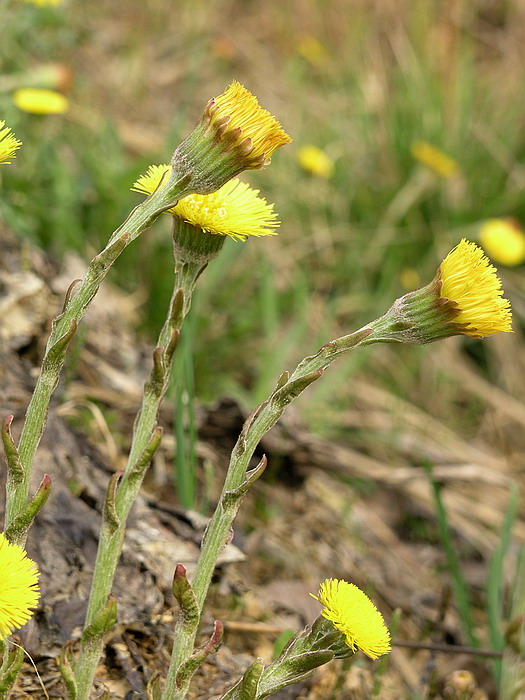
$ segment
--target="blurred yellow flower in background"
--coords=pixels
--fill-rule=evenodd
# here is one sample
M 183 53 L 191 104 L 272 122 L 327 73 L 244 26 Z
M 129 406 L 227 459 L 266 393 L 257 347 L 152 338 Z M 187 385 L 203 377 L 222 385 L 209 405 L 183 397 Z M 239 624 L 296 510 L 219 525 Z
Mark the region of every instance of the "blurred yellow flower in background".
M 269 111 L 260 106 L 256 97 L 237 81 L 233 81 L 229 87 L 217 97 L 210 101 L 206 111 L 209 116 L 211 127 L 218 130 L 222 136 L 223 133 L 239 131 L 239 137 L 250 139 L 250 143 L 247 152 L 251 158 L 262 157 L 268 162 L 274 151 L 278 148 L 292 140 Z
M 25 0 L 25 2 L 28 2 L 35 5 L 42 6 L 56 6 L 62 4 L 63 0 Z
M 483 250 L 473 243 L 464 239 L 445 257 L 438 270 L 438 277 L 441 282 L 440 297 L 454 302 L 460 312 L 454 319 L 454 324 L 467 324 L 461 330 L 461 334 L 477 337 L 486 337 L 502 332 L 512 332 L 512 315 L 509 301 L 503 297 L 502 286 L 495 269 L 484 254 Z
M 375 659 L 391 650 L 390 635 L 382 616 L 370 599 L 356 586 L 343 580 L 333 579 L 328 579 L 320 585 L 318 596 L 310 594 L 324 606 L 322 616 L 333 623 L 336 628 L 345 636 L 346 642 L 353 651 L 361 650 L 370 658 Z
M 20 147 L 21 143 L 15 136 L 9 127 L 5 127 L 5 121 L 0 120 L 0 163 L 10 164 L 8 158 L 15 157 L 16 150 Z
M 308 144 L 299 148 L 297 156 L 297 160 L 301 168 L 310 174 L 327 179 L 332 175 L 334 166 L 333 162 L 326 154 L 326 153 L 315 145 Z
M 20 109 L 28 113 L 45 115 L 65 113 L 69 107 L 69 100 L 62 94 L 52 90 L 35 88 L 21 88 L 13 93 L 13 103 Z
M 315 37 L 311 35 L 304 35 L 297 41 L 297 52 L 310 63 L 315 66 L 320 66 L 326 63 L 328 57 L 328 53 L 324 45 Z
M 400 272 L 400 280 L 401 284 L 405 289 L 409 290 L 413 290 L 421 285 L 421 278 L 419 272 L 413 268 L 409 268 L 405 267 Z
M 479 232 L 479 239 L 481 244 L 488 255 L 497 262 L 510 267 L 518 265 L 525 261 L 525 234 L 516 221 L 510 218 L 496 218 L 485 221 L 482 225 Z
M 413 158 L 428 168 L 437 175 L 444 178 L 450 178 L 459 173 L 459 164 L 442 151 L 429 143 L 425 141 L 416 141 L 412 143 L 410 150 Z
M 258 196 L 259 191 L 253 189 L 235 177 L 215 192 L 206 195 L 194 194 L 181 199 L 169 212 L 180 219 L 209 233 L 230 237 L 236 240 L 244 240 L 250 236 L 278 235 L 276 229 L 279 225 L 277 215 L 273 210 L 273 204 L 268 204 L 265 199 Z M 134 183 L 132 189 L 143 194 L 150 194 L 160 185 L 163 175 L 170 170 L 170 165 L 154 165 Z

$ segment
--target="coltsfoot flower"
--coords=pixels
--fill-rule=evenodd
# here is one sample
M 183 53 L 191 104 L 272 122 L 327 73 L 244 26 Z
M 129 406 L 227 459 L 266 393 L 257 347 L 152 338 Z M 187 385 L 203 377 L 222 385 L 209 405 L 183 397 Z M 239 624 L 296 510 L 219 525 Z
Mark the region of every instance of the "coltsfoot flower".
M 512 314 L 509 301 L 503 297 L 502 285 L 495 268 L 476 244 L 464 239 L 449 253 L 438 268 L 435 278 L 429 285 L 409 293 L 398 299 L 384 316 L 370 324 L 371 333 L 362 344 L 380 342 L 397 342 L 417 344 L 425 344 L 456 335 L 463 335 L 479 338 L 491 336 L 501 332 L 512 332 Z
M 262 667 L 260 658 L 249 668 L 243 677 L 223 698 L 253 697 L 253 678 L 258 679 L 257 690 L 257 698 L 267 698 L 283 688 L 307 677 L 314 669 L 335 659 L 347 659 L 360 650 L 374 660 L 391 650 L 390 635 L 382 616 L 372 602 L 358 587 L 343 580 L 329 579 L 320 585 L 318 595 L 310 594 L 320 602 L 324 607 L 318 618 L 309 626 L 292 637 L 278 658 L 266 668 Z
M 0 163 L 10 164 L 9 158 L 15 157 L 15 153 L 22 143 L 15 137 L 10 128 L 5 126 L 5 121 L 0 120 Z
M 8 541 L 3 533 L 0 534 L 0 639 L 4 639 L 16 629 L 21 627 L 33 616 L 33 609 L 38 604 L 39 594 L 38 583 L 39 573 L 34 562 L 28 558 L 23 548 Z
M 62 94 L 53 90 L 37 88 L 21 88 L 13 93 L 13 101 L 16 106 L 23 111 L 34 114 L 44 115 L 59 114 L 65 113 L 69 108 L 69 100 Z
M 390 634 L 384 622 L 383 617 L 369 598 L 356 586 L 343 580 L 333 579 L 328 579 L 320 585 L 318 595 L 310 594 L 324 606 L 322 616 L 331 622 L 344 636 L 347 644 L 354 652 L 358 650 L 362 651 L 371 658 L 375 659 L 391 650 Z
M 176 150 L 171 162 L 178 177 L 190 177 L 191 185 L 195 192 L 205 194 L 215 191 L 232 178 L 244 170 L 261 168 L 269 163 L 272 155 L 279 147 L 292 141 L 277 120 L 265 109 L 260 106 L 255 96 L 235 80 L 223 93 L 209 101 L 205 109 L 200 123 L 191 135 L 186 138 Z
M 269 163 L 271 155 L 281 146 L 291 142 L 291 138 L 286 134 L 277 120 L 265 109 L 260 106 L 256 97 L 237 81 L 233 81 L 231 85 L 220 95 L 209 102 L 204 113 L 204 117 L 209 120 L 210 128 L 216 132 L 217 138 L 226 140 L 233 138 L 237 143 L 242 144 L 242 151 L 249 168 L 259 168 Z
M 259 197 L 259 191 L 251 188 L 246 184 L 237 179 L 232 179 L 215 192 L 206 195 L 194 194 L 181 199 L 169 212 L 174 216 L 202 231 L 221 236 L 228 236 L 237 240 L 244 240 L 251 236 L 259 236 L 276 235 L 279 222 L 273 208 L 273 204 L 268 204 L 264 198 Z M 145 194 L 151 194 L 158 186 L 164 177 L 169 175 L 170 165 L 154 165 L 133 184 L 133 190 Z
M 445 178 L 450 178 L 459 173 L 459 167 L 456 161 L 451 158 L 442 151 L 429 143 L 425 141 L 414 141 L 411 146 L 411 153 L 414 158 L 429 169 L 439 176 Z
M 525 234 L 516 221 L 510 218 L 501 218 L 497 219 L 490 219 L 484 222 L 479 231 L 479 240 L 484 249 L 491 258 L 497 262 L 510 267 L 518 265 L 525 261 Z
M 323 150 L 314 145 L 308 144 L 301 147 L 298 152 L 297 157 L 298 162 L 302 169 L 311 174 L 319 177 L 328 179 L 332 174 L 334 165 L 332 161 Z
M 458 312 L 453 322 L 459 333 L 475 337 L 487 337 L 502 332 L 510 332 L 512 328 L 512 316 L 509 301 L 503 297 L 502 284 L 496 273 L 496 269 L 476 244 L 464 239 L 449 253 L 438 269 L 437 279 L 440 286 L 440 298 L 455 306 Z

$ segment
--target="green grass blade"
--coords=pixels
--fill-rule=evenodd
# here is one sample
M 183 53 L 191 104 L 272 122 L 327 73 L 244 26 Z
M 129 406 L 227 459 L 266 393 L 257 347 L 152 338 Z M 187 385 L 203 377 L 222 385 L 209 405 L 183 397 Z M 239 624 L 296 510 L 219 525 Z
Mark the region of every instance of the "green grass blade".
M 486 585 L 486 595 L 489 632 L 491 647 L 496 650 L 504 650 L 505 642 L 502 630 L 502 622 L 504 618 L 503 603 L 503 569 L 505 557 L 510 544 L 512 530 L 518 513 L 519 503 L 519 490 L 515 485 L 511 490 L 508 504 L 502 525 L 500 540 L 490 560 Z M 502 663 L 500 659 L 494 661 L 494 666 L 497 683 L 500 688 L 501 680 Z
M 435 504 L 441 543 L 446 556 L 448 569 L 452 578 L 453 589 L 459 613 L 469 644 L 474 647 L 480 647 L 479 642 L 475 633 L 471 610 L 471 603 L 468 591 L 468 586 L 462 574 L 458 555 L 453 541 L 452 532 L 447 513 L 441 494 L 442 485 L 432 478 L 432 465 L 426 465 L 431 481 L 431 486 Z
M 175 487 L 181 505 L 186 508 L 194 508 L 196 499 L 196 446 L 197 438 L 196 433 L 194 404 L 195 396 L 195 388 L 193 358 L 192 352 L 193 344 L 193 324 L 191 313 L 187 316 L 176 357 L 177 367 L 173 389 L 175 401 L 174 428 L 176 440 L 176 446 L 174 464 L 174 473 Z

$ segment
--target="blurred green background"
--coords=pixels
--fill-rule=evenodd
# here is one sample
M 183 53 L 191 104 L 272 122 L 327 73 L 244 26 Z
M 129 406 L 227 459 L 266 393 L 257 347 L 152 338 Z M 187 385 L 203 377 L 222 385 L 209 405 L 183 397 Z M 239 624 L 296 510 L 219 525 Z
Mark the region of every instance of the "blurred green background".
M 354 329 L 382 313 L 406 289 L 429 281 L 442 257 L 464 236 L 476 241 L 485 218 L 512 217 L 519 223 L 525 220 L 524 60 L 525 7 L 518 0 L 432 1 L 297 0 L 293 2 L 222 0 L 207 2 L 191 0 L 85 4 L 70 0 L 53 7 L 15 1 L 2 5 L 3 38 L 0 83 L 0 114 L 24 144 L 12 166 L 2 168 L 1 215 L 10 230 L 59 257 L 74 248 L 87 258 L 95 254 L 140 198 L 128 189 L 149 164 L 167 162 L 174 148 L 193 127 L 209 97 L 219 94 L 234 78 L 245 84 L 282 123 L 295 142 L 275 154 L 270 168 L 242 175 L 274 204 L 282 222 L 279 237 L 236 243 L 231 240 L 203 278 L 193 310 L 192 337 L 197 395 L 205 402 L 227 393 L 252 406 L 264 397 L 278 374 L 331 338 Z M 341 423 L 336 414 L 349 406 L 352 377 L 358 372 L 377 379 L 383 386 L 436 414 L 449 415 L 451 406 L 445 367 L 421 388 L 428 348 L 383 348 L 351 357 L 302 400 L 302 414 L 313 430 L 332 431 Z M 153 339 L 162 321 L 171 288 L 170 217 L 166 216 L 121 257 L 112 278 L 131 293 L 145 289 L 143 330 Z M 501 354 L 514 357 L 522 350 L 523 266 L 501 270 L 506 290 L 514 305 L 516 336 L 487 342 L 453 340 L 485 376 L 521 399 L 523 391 L 501 366 Z M 14 89 L 36 84 L 35 71 L 49 64 L 59 64 L 59 86 L 71 102 L 65 115 L 33 115 L 17 109 L 11 100 Z M 445 177 L 418 160 L 411 151 L 417 141 L 426 141 L 455 161 L 456 173 Z M 311 173 L 298 159 L 305 144 L 320 148 L 329 160 L 328 173 Z M 456 419 L 466 423 L 474 417 L 463 406 Z

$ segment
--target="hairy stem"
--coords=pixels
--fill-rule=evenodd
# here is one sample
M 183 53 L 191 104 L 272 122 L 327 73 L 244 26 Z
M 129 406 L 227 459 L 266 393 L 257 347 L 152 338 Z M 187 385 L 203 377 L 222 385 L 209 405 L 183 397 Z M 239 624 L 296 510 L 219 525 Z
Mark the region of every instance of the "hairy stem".
M 92 260 L 84 277 L 74 291 L 68 294 L 63 312 L 55 319 L 47 345 L 40 373 L 27 411 L 18 446 L 18 453 L 23 476 L 16 489 L 7 494 L 5 525 L 6 529 L 23 510 L 27 504 L 30 476 L 35 454 L 46 425 L 49 404 L 58 383 L 68 344 L 84 314 L 112 265 L 126 246 L 154 221 L 163 211 L 172 206 L 180 198 L 193 191 L 187 187 L 188 178 L 177 181 L 172 177 L 152 195 L 132 211 L 127 220 L 113 233 L 106 248 Z
M 200 264 L 185 263 L 176 266 L 174 288 L 168 316 L 159 335 L 152 370 L 146 383 L 141 407 L 136 419 L 128 461 L 119 485 L 110 484 L 103 520 L 85 624 L 85 629 L 92 626 L 109 597 L 122 546 L 128 514 L 138 494 L 145 472 L 160 441 L 160 430 L 157 426 L 158 411 L 172 375 L 172 358 L 181 324 L 191 305 L 191 298 L 196 281 L 204 266 Z M 103 650 L 104 633 L 86 643 L 82 642 L 80 653 L 75 664 L 78 700 L 88 700 L 96 668 Z
M 331 342 L 321 348 L 316 354 L 301 361 L 290 377 L 287 373 L 282 375 L 276 388 L 247 421 L 233 450 L 221 496 L 215 511 L 208 525 L 201 547 L 201 552 L 192 584 L 192 588 L 199 608 L 199 615 L 202 616 L 202 611 L 219 553 L 229 538 L 233 522 L 245 491 L 262 472 L 260 468 L 247 472 L 250 462 L 256 448 L 262 438 L 278 421 L 288 404 L 292 401 L 311 383 L 320 377 L 325 369 L 339 356 L 359 345 L 364 345 L 372 332 L 368 327 L 352 334 Z M 186 677 L 184 683 L 177 682 L 179 671 L 187 661 L 194 647 L 197 628 L 189 630 L 179 618 L 175 628 L 173 652 L 162 700 L 184 700 L 192 677 Z

